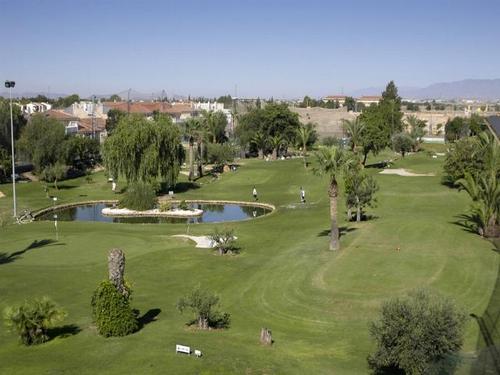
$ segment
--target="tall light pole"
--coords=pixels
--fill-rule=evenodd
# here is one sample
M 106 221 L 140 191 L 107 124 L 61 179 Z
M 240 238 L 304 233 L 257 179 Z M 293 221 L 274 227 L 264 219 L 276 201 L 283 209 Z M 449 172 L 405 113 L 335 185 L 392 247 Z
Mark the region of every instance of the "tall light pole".
M 10 109 L 11 131 L 11 149 L 12 171 L 12 178 L 13 200 L 13 217 L 17 217 L 16 201 L 15 178 L 15 165 L 14 142 L 14 137 L 13 120 L 12 97 L 12 90 L 15 86 L 15 81 L 5 81 L 5 88 L 9 88 L 10 100 Z

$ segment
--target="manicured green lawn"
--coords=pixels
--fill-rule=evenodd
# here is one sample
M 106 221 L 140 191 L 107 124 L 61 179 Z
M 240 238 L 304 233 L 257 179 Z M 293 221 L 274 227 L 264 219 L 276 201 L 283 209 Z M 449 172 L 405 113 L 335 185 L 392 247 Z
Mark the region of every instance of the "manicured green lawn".
M 368 324 L 377 316 L 381 301 L 419 287 L 430 287 L 452 297 L 469 313 L 482 314 L 489 302 L 497 277 L 499 259 L 491 244 L 454 223 L 469 205 L 467 195 L 440 185 L 442 158 L 434 159 L 423 152 L 397 161 L 394 165 L 417 172 L 434 172 L 436 177 L 406 177 L 376 174 L 380 170 L 372 169 L 380 186 L 377 207 L 370 211 L 376 218 L 359 224 L 340 221 L 345 234 L 341 239 L 342 250 L 338 253 L 328 251 L 328 202 L 326 181 L 303 168 L 301 160 L 276 161 L 244 160 L 240 169 L 178 195 L 185 198 L 251 200 L 252 185 L 257 186 L 261 201 L 277 205 L 277 211 L 265 217 L 229 225 L 235 229 L 242 252 L 236 256 L 221 257 L 169 235 L 187 233 L 184 224 L 123 224 L 64 222 L 59 224 L 60 241 L 28 250 L 0 266 L 0 309 L 29 297 L 48 295 L 65 308 L 69 314 L 63 324 L 78 326 L 81 331 L 67 337 L 59 337 L 43 345 L 28 348 L 20 345 L 14 335 L 0 327 L 0 374 L 356 374 L 367 373 L 366 357 L 374 347 L 368 333 Z M 162 309 L 157 319 L 129 337 L 106 339 L 97 336 L 90 319 L 90 297 L 98 282 L 107 276 L 107 252 L 114 247 L 122 248 L 127 255 L 126 277 L 133 286 L 133 306 L 144 313 L 151 309 Z M 183 325 L 191 316 L 182 316 L 175 309 L 176 300 L 198 283 L 221 295 L 223 310 L 232 313 L 232 322 L 229 330 L 202 332 Z M 53 222 L 36 222 L 24 225 L 10 225 L 0 229 L 0 252 L 11 254 L 27 248 L 34 240 L 55 239 Z M 98 173 L 90 185 L 82 179 L 66 182 L 56 194 L 61 202 L 114 197 L 102 173 Z M 33 209 L 51 205 L 39 183 L 18 185 L 19 206 Z M 464 354 L 468 356 L 475 351 L 479 333 L 477 323 L 471 319 L 467 326 Z M 175 344 L 184 344 L 204 351 L 202 359 L 175 354 Z M 271 328 L 275 345 L 269 349 L 258 343 L 261 326 Z M 190 234 L 209 234 L 214 224 L 190 225 Z M 308 201 L 306 205 L 299 204 L 299 186 L 305 186 Z M 10 199 L 0 198 L 0 211 L 10 210 Z M 0 191 L 10 194 L 10 185 L 0 185 Z M 387 159 L 395 155 L 381 155 L 372 161 Z

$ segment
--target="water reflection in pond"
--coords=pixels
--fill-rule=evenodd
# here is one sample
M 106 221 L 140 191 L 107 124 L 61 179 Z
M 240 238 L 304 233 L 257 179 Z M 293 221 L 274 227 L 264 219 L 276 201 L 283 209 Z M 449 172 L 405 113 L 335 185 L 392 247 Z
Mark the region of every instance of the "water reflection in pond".
M 247 206 L 235 204 L 220 204 L 192 203 L 188 205 L 192 208 L 202 209 L 204 211 L 202 215 L 198 217 L 188 218 L 147 217 L 114 217 L 104 216 L 101 212 L 103 208 L 112 206 L 113 205 L 102 203 L 98 203 L 71 207 L 49 212 L 37 217 L 37 220 L 53 220 L 53 215 L 57 213 L 59 221 L 92 221 L 103 222 L 126 223 L 205 223 L 217 222 L 235 221 L 258 217 L 270 213 L 271 209 L 253 206 Z

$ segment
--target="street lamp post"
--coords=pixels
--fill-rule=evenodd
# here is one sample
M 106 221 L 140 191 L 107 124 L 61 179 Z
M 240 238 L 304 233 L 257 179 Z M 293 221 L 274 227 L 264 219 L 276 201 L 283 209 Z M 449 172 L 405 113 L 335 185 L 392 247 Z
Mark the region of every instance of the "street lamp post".
M 10 120 L 11 124 L 10 128 L 11 132 L 11 149 L 12 171 L 12 178 L 13 200 L 13 217 L 17 217 L 16 199 L 15 178 L 15 164 L 14 143 L 14 139 L 13 120 L 12 97 L 12 90 L 15 86 L 15 81 L 5 81 L 5 87 L 9 89 L 10 101 Z

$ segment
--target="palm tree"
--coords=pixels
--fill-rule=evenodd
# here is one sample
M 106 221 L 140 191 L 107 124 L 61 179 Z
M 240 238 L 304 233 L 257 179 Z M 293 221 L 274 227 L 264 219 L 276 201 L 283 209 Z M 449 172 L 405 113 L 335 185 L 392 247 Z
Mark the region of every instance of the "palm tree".
M 261 131 L 257 131 L 251 140 L 251 143 L 255 144 L 258 150 L 258 157 L 262 159 L 264 158 L 264 150 L 266 147 L 268 143 L 268 138 L 266 134 L 265 134 Z
M 472 214 L 470 217 L 476 226 L 478 231 L 481 236 L 492 237 L 496 236 L 498 231 L 500 208 L 500 185 L 495 171 L 491 171 L 485 175 L 473 176 L 467 173 L 463 179 L 459 179 L 456 183 L 459 187 L 467 192 L 473 201 L 472 206 Z
M 342 125 L 343 129 L 346 134 L 350 139 L 351 151 L 356 152 L 358 147 L 361 143 L 361 138 L 363 134 L 365 127 L 364 123 L 359 120 L 359 117 L 352 120 L 342 119 Z
M 279 149 L 284 142 L 284 138 L 282 135 L 276 134 L 278 135 L 270 136 L 269 139 L 269 145 L 271 146 L 272 150 L 272 157 L 275 161 L 277 158 Z
M 307 167 L 306 156 L 307 148 L 307 144 L 311 136 L 313 129 L 313 125 L 311 125 L 307 124 L 310 126 L 300 126 L 297 130 L 297 137 L 300 144 L 302 148 L 302 153 L 304 165 L 305 169 Z
M 185 134 L 188 139 L 188 145 L 189 149 L 188 153 L 189 157 L 189 173 L 188 177 L 189 181 L 194 181 L 194 144 L 196 136 L 200 126 L 200 121 L 195 118 L 189 118 L 184 122 L 185 130 Z
M 351 159 L 347 157 L 346 153 L 340 148 L 334 146 L 330 147 L 321 147 L 316 154 L 318 166 L 314 171 L 320 175 L 327 175 L 330 179 L 328 193 L 330 200 L 330 213 L 331 225 L 330 250 L 340 250 L 338 223 L 337 220 L 337 214 L 338 210 L 337 205 L 337 200 L 339 191 L 337 179 L 346 169 L 351 163 Z

